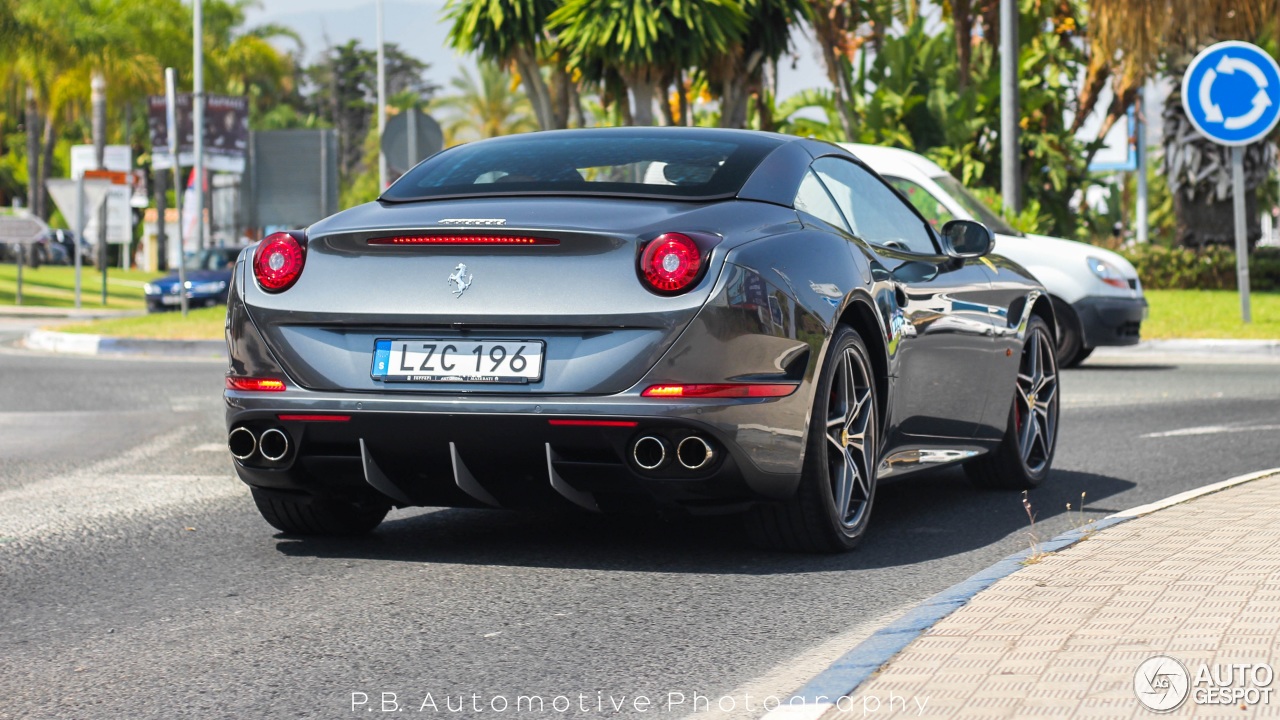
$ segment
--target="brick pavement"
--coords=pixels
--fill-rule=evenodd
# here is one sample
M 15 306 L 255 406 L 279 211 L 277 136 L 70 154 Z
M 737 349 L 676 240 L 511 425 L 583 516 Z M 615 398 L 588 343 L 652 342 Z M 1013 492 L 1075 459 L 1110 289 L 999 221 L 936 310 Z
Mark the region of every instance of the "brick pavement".
M 1253 704 L 1196 704 L 1206 685 L 1194 683 L 1202 665 L 1267 663 L 1280 670 L 1280 475 L 1273 475 L 1164 509 L 1101 531 L 1058 553 L 1050 554 L 994 584 L 920 636 L 824 718 L 903 717 L 994 718 L 1029 717 L 1122 718 L 1156 717 L 1135 696 L 1135 670 L 1147 659 L 1164 653 L 1182 662 L 1192 679 L 1188 700 L 1168 717 L 1280 717 L 1280 697 Z M 1280 696 L 1280 677 L 1265 687 Z M 1250 687 L 1231 677 L 1233 687 Z

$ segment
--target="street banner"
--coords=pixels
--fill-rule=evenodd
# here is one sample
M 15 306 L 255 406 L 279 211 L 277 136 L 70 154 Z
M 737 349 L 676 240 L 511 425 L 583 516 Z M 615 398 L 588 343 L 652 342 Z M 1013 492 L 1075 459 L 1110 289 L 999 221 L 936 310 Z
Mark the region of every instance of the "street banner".
M 249 134 L 248 102 L 246 97 L 205 94 L 205 124 L 203 136 L 206 166 L 210 171 L 244 173 Z M 172 164 L 168 149 L 168 138 L 166 126 L 166 101 L 164 96 L 150 96 L 148 122 L 152 145 L 153 168 L 157 170 L 172 170 Z M 176 96 L 176 122 L 177 126 L 179 165 L 186 167 L 195 165 L 192 94 L 186 93 Z

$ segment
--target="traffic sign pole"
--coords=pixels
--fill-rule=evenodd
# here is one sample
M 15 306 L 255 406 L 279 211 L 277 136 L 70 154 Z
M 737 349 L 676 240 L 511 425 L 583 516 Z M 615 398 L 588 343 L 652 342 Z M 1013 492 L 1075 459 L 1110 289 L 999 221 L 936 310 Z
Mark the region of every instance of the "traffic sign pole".
M 86 223 L 84 178 L 82 172 L 76 179 L 77 207 L 75 249 L 75 308 L 81 309 L 81 284 L 82 256 L 81 247 L 83 240 Z
M 1244 171 L 1244 147 L 1236 146 L 1231 148 L 1232 179 L 1237 280 L 1243 321 L 1246 325 L 1251 322 L 1250 280 L 1249 274 Z
M 1238 291 L 1240 295 L 1242 319 L 1246 324 L 1251 322 L 1250 293 L 1244 164 L 1245 146 L 1265 139 L 1280 121 L 1280 64 L 1263 49 L 1245 42 L 1227 41 L 1210 46 L 1196 56 L 1186 70 L 1182 83 L 1182 102 L 1188 120 L 1201 135 L 1217 144 L 1231 147 L 1231 173 Z
M 15 304 L 19 306 L 23 305 L 23 297 L 22 293 L 23 287 L 23 260 L 27 245 L 14 245 L 17 251 L 16 266 L 16 285 Z

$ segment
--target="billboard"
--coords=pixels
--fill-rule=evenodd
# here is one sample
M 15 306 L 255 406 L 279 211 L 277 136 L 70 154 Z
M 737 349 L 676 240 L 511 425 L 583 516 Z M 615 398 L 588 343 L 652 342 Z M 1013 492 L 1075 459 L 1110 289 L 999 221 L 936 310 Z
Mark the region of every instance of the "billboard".
M 249 137 L 248 101 L 246 97 L 206 94 L 203 138 L 206 166 L 209 171 L 243 173 Z M 153 150 L 153 168 L 159 170 L 173 169 L 169 153 L 166 112 L 166 100 L 164 96 L 149 96 L 148 122 Z M 192 94 L 186 93 L 176 97 L 176 133 L 178 137 L 179 166 L 194 166 L 194 135 Z

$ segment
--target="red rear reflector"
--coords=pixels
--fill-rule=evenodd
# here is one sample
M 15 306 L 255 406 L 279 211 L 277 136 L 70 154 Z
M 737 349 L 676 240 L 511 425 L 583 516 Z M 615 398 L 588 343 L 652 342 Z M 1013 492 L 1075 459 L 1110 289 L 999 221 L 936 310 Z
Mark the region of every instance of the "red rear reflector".
M 246 391 L 258 391 L 273 392 L 286 390 L 283 380 L 268 378 L 226 377 L 226 388 L 231 390 Z
M 277 414 L 278 420 L 286 422 L 294 421 L 299 422 L 346 422 L 350 420 L 350 415 L 309 414 Z
M 657 385 L 651 386 L 643 391 L 642 397 L 671 398 L 759 398 L 788 396 L 795 391 L 797 385 L 787 384 L 684 384 L 682 385 Z
M 555 239 L 520 236 L 490 235 L 433 235 L 429 236 L 397 236 L 368 239 L 368 245 L 432 245 L 455 246 L 533 246 L 559 245 L 559 240 Z
M 547 422 L 552 426 L 604 427 L 618 427 L 629 428 L 638 426 L 638 422 L 634 421 L 601 420 L 551 419 Z

